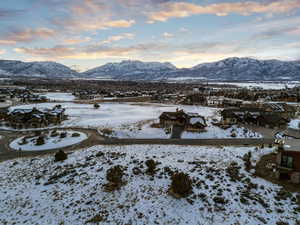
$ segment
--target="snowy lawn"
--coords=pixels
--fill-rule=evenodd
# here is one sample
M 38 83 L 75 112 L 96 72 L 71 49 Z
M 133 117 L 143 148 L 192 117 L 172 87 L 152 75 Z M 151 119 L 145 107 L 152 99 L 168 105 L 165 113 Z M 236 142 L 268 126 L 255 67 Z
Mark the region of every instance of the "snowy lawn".
M 10 148 L 17 150 L 28 151 L 34 151 L 47 150 L 66 147 L 72 145 L 77 144 L 87 139 L 87 135 L 85 133 L 72 131 L 57 131 L 55 135 L 51 135 L 51 133 L 46 134 L 44 139 L 44 144 L 38 145 L 37 146 L 37 142 L 38 136 L 30 137 L 26 138 L 26 142 L 24 143 L 23 141 L 26 136 L 22 137 L 16 139 L 10 143 Z M 66 137 L 61 137 L 62 132 L 66 134 Z
M 121 138 L 138 138 L 136 139 L 152 138 L 167 139 L 171 137 L 170 129 L 162 128 L 154 128 L 150 126 L 154 121 L 150 121 L 145 124 L 141 125 L 139 123 L 135 124 L 125 125 L 114 128 L 111 129 L 112 133 L 107 135 L 103 132 L 102 134 L 110 137 Z M 222 138 L 260 138 L 264 137 L 260 134 L 245 128 L 241 127 L 233 126 L 227 129 L 222 129 L 219 127 L 211 124 L 211 120 L 207 121 L 208 127 L 205 128 L 205 131 L 201 132 L 190 132 L 184 131 L 181 136 L 182 139 L 199 139 Z M 232 133 L 235 133 L 235 137 L 232 136 Z M 99 129 L 100 134 L 102 129 Z
M 226 129 L 222 129 L 219 127 L 211 124 L 206 128 L 206 132 L 195 133 L 193 132 L 185 132 L 182 134 L 182 138 L 193 139 L 203 139 L 208 138 L 206 139 L 213 138 L 260 138 L 264 137 L 262 135 L 258 133 L 242 127 L 239 127 L 235 125 L 230 128 Z M 232 134 L 236 134 L 233 137 Z
M 44 96 L 48 98 L 49 100 L 56 101 L 73 101 L 75 100 L 75 96 L 71 93 L 59 92 L 50 92 L 46 93 L 39 93 L 40 96 Z
M 131 145 L 127 146 L 97 146 L 70 154 L 65 162 L 54 162 L 54 157 L 49 156 L 31 159 L 21 159 L 8 161 L 0 163 L 1 174 L 0 179 L 1 192 L 0 197 L 0 224 L 41 224 L 45 225 L 50 224 L 78 225 L 85 224 L 166 224 L 192 225 L 203 224 L 225 225 L 240 224 L 247 225 L 270 224 L 295 224 L 299 216 L 299 207 L 295 200 L 296 194 L 288 193 L 286 198 L 278 198 L 280 187 L 254 176 L 244 169 L 244 163 L 241 157 L 251 150 L 253 164 L 263 155 L 275 150 L 271 148 L 257 149 L 253 147 L 229 147 L 169 146 Z M 168 194 L 168 189 L 171 182 L 170 171 L 182 171 L 188 173 L 193 181 L 193 192 L 188 198 L 176 199 Z M 114 165 L 120 165 L 125 168 L 124 183 L 120 190 L 112 192 L 106 192 L 102 189 L 107 182 L 106 171 Z M 153 159 L 159 163 L 155 175 L 149 175 L 145 173 L 146 169 L 145 163 L 146 159 Z M 237 162 L 237 180 L 228 171 L 232 162 Z

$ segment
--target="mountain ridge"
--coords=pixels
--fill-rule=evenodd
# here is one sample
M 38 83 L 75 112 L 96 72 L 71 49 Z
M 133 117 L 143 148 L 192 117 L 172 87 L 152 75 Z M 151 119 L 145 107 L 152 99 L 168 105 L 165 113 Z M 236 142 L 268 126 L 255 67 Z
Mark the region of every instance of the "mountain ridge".
M 0 60 L 0 75 L 4 75 L 3 71 L 7 73 L 11 76 L 15 76 L 42 77 L 52 78 L 61 77 L 75 77 L 80 75 L 79 73 L 64 65 L 59 63 L 49 61 L 39 62 L 26 62 L 15 60 Z
M 263 81 L 276 80 L 300 80 L 300 61 L 283 61 L 274 59 L 266 60 L 262 60 L 246 57 L 240 58 L 236 57 L 232 57 L 214 62 L 206 63 L 201 63 L 189 68 L 179 68 L 168 62 L 145 62 L 137 60 L 125 60 L 115 63 L 108 63 L 98 67 L 93 68 L 81 73 L 79 73 L 62 64 L 54 62 L 25 62 L 14 60 L 0 60 L 0 75 L 13 76 L 38 76 L 50 78 L 64 77 L 69 78 L 75 77 L 92 78 L 100 77 L 121 80 L 153 80 L 192 79 L 215 80 L 259 80 Z

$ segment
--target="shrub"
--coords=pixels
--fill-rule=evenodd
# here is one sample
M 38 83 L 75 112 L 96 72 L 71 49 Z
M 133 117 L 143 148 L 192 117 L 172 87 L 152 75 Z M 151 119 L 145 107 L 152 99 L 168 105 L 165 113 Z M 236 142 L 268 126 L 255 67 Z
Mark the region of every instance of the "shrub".
M 123 169 L 121 166 L 117 165 L 107 170 L 106 178 L 110 182 L 104 185 L 104 191 L 110 192 L 113 191 L 120 189 L 121 186 L 124 185 L 124 182 L 122 182 L 122 178 L 124 174 Z
M 113 132 L 113 130 L 109 128 L 105 128 L 101 129 L 101 131 L 103 135 L 111 135 Z
M 147 171 L 146 172 L 150 174 L 154 174 L 155 173 L 156 165 L 157 163 L 152 159 L 150 159 L 145 162 L 145 163 L 147 167 Z
M 253 153 L 250 152 L 246 153 L 243 157 L 243 158 L 246 170 L 249 171 L 250 171 L 250 170 L 252 167 L 251 160 L 252 154 Z
M 228 200 L 224 199 L 224 197 L 221 197 L 217 196 L 213 198 L 213 201 L 218 204 L 223 204 L 223 205 L 227 203 L 227 201 Z
M 240 180 L 241 178 L 239 169 L 241 168 L 237 165 L 237 163 L 236 162 L 232 162 L 226 169 L 226 171 L 229 176 L 231 181 L 235 181 L 235 182 Z
M 39 130 L 35 130 L 37 131 L 34 131 L 35 136 L 40 136 L 42 132 Z
M 106 176 L 107 180 L 113 183 L 120 183 L 122 182 L 122 178 L 124 174 L 123 169 L 120 165 L 118 165 L 113 167 L 109 169 L 108 170 Z
M 53 130 L 50 135 L 51 137 L 55 137 L 59 135 L 57 132 L 57 130 Z
M 67 159 L 67 155 L 64 151 L 60 150 L 55 154 L 55 162 L 59 161 L 63 161 Z
M 79 137 L 80 135 L 80 133 L 72 133 L 72 137 Z
M 172 176 L 171 180 L 172 179 L 171 185 L 169 191 L 173 196 L 178 198 L 183 197 L 185 197 L 192 193 L 192 181 L 189 176 L 189 175 L 182 172 L 178 173 L 176 173 Z
M 66 138 L 67 136 L 67 132 L 64 132 L 60 133 L 60 138 Z
M 236 137 L 238 135 L 234 132 L 232 132 L 231 135 L 231 137 Z
M 44 136 L 39 136 L 36 141 L 36 145 L 38 146 L 46 144 L 45 143 Z
M 24 145 L 28 143 L 26 136 L 25 138 L 24 136 L 19 144 L 20 145 Z
M 95 103 L 94 106 L 95 109 L 97 109 L 101 106 L 97 103 Z

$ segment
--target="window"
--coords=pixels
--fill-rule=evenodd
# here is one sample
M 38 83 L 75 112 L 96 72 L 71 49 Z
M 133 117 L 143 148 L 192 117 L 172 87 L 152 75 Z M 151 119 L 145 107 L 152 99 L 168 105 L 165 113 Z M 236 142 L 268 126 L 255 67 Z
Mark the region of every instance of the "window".
M 293 168 L 293 157 L 289 156 L 284 156 L 286 155 L 282 156 L 281 165 L 282 166 L 288 168 Z

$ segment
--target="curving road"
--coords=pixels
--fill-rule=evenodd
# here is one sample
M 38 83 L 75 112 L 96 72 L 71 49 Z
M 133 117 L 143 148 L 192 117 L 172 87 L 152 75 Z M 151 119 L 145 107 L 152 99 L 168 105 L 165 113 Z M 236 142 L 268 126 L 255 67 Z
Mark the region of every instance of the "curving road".
M 88 139 L 78 144 L 71 146 L 63 148 L 62 149 L 67 152 L 74 151 L 79 149 L 91 147 L 97 145 L 131 145 L 135 144 L 160 145 L 197 145 L 202 146 L 206 145 L 217 146 L 256 146 L 273 144 L 273 138 L 264 138 L 258 139 L 250 138 L 240 139 L 236 138 L 220 139 L 126 139 L 106 138 L 100 135 L 97 131 L 93 129 L 75 128 L 69 127 L 71 128 L 60 128 L 60 130 L 64 129 L 69 130 L 73 130 L 83 132 L 88 134 Z M 36 151 L 16 151 L 9 148 L 9 143 L 16 138 L 32 132 L 32 131 L 23 132 L 17 131 L 12 132 L 8 131 L 2 131 L 0 134 L 4 136 L 0 141 L 0 161 L 22 157 L 32 157 L 40 155 L 51 154 L 57 152 L 57 149 L 52 150 Z M 46 129 L 51 131 L 53 129 Z

